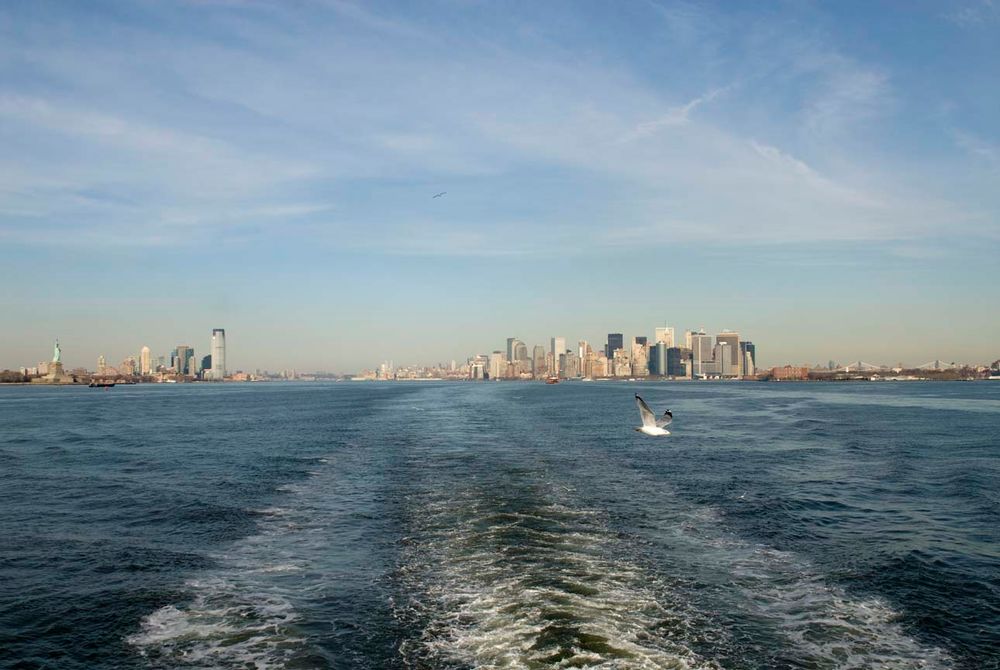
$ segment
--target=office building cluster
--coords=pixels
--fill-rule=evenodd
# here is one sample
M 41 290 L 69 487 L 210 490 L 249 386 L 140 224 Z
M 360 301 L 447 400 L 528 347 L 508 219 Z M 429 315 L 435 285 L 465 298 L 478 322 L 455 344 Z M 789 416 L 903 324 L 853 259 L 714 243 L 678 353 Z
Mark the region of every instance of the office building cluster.
M 685 332 L 681 341 L 676 340 L 674 327 L 655 327 L 653 338 L 638 335 L 627 340 L 622 333 L 608 333 L 605 343 L 594 346 L 586 340 L 578 340 L 575 347 L 568 345 L 565 337 L 551 337 L 547 345 L 529 345 L 516 337 L 507 338 L 505 348 L 469 357 L 464 364 L 441 364 L 431 367 L 396 367 L 388 361 L 373 370 L 366 370 L 352 378 L 356 380 L 450 379 L 497 380 L 634 378 L 715 379 L 733 379 L 753 376 L 757 373 L 756 350 L 753 342 L 742 340 L 737 332 L 724 331 L 713 336 L 702 330 Z
M 104 355 L 98 357 L 95 371 L 80 369 L 74 371 L 75 375 L 109 379 L 147 381 L 178 381 L 191 380 L 220 381 L 227 379 L 225 329 L 217 328 L 212 331 L 209 354 L 200 358 L 196 356 L 194 348 L 186 344 L 178 345 L 166 355 L 154 356 L 148 346 L 143 346 L 137 356 L 128 356 L 116 366 L 109 365 Z M 20 369 L 28 377 L 43 377 L 50 374 L 55 361 L 38 363 L 37 367 Z
M 637 336 L 628 339 L 621 333 L 609 333 L 604 343 L 593 346 L 584 339 L 570 345 L 565 337 L 551 337 L 546 345 L 530 345 L 515 337 L 507 338 L 505 348 L 469 357 L 461 364 L 454 360 L 431 367 L 417 366 L 395 366 L 391 360 L 351 378 L 357 380 L 447 379 L 458 380 L 543 380 L 620 378 L 729 379 L 753 376 L 756 372 L 756 351 L 753 342 L 741 340 L 737 332 L 724 331 L 713 336 L 702 330 L 685 332 L 681 341 L 676 341 L 674 327 L 655 327 L 653 337 Z M 327 375 L 301 375 L 292 370 L 276 375 L 265 372 L 229 374 L 226 365 L 226 336 L 224 328 L 212 330 L 209 354 L 199 357 L 192 346 L 180 343 L 167 354 L 156 356 L 144 345 L 137 356 L 129 356 L 116 366 L 109 365 L 103 355 L 99 356 L 95 373 L 80 369 L 72 371 L 75 378 L 145 381 L 257 381 L 331 378 Z M 21 370 L 25 377 L 48 376 L 56 361 Z
M 212 331 L 209 353 L 199 358 L 196 354 L 194 348 L 188 345 L 178 345 L 166 356 L 153 357 L 149 348 L 145 346 L 141 349 L 138 363 L 130 357 L 122 364 L 126 369 L 119 368 L 118 372 L 126 375 L 130 374 L 144 377 L 155 376 L 192 379 L 208 381 L 223 381 L 226 377 L 226 352 L 225 329 L 217 328 Z
M 576 347 L 568 347 L 564 337 L 551 337 L 548 347 L 536 345 L 529 350 L 526 343 L 514 337 L 506 339 L 506 349 L 470 357 L 467 367 L 469 379 L 552 379 L 643 378 L 648 377 L 671 378 L 740 378 L 754 375 L 756 371 L 756 351 L 753 342 L 741 340 L 737 332 L 724 331 L 712 337 L 703 330 L 684 332 L 683 341 L 676 341 L 674 327 L 656 327 L 651 341 L 647 336 L 636 336 L 627 341 L 622 333 L 609 333 L 604 344 L 595 346 L 584 340 L 578 341 Z

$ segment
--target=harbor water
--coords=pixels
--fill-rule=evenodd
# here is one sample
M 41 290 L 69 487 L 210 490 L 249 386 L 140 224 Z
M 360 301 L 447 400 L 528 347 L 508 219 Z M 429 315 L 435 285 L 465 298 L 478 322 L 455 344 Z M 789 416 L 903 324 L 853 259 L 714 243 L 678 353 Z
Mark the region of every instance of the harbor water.
M 436 383 L 143 384 L 109 389 L 0 387 L 0 667 L 80 669 L 141 668 L 857 668 L 1000 668 L 1000 383 Z M 633 394 L 640 392 L 656 413 L 673 410 L 670 437 L 641 436 Z

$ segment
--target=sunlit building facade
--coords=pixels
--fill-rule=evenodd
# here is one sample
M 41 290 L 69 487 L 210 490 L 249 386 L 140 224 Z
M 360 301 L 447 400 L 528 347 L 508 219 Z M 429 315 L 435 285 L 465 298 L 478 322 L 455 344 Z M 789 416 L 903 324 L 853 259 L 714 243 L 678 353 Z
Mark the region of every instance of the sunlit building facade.
M 221 328 L 217 328 L 212 330 L 211 351 L 211 359 L 212 365 L 210 378 L 216 380 L 223 380 L 226 376 L 226 345 L 225 330 Z

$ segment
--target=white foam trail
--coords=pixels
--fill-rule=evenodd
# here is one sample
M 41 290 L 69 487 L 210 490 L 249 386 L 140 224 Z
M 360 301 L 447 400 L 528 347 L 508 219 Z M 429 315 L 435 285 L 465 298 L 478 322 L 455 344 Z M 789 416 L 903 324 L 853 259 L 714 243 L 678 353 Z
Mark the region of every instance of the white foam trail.
M 839 587 L 830 585 L 807 563 L 792 555 L 738 542 L 722 549 L 733 557 L 733 569 L 747 595 L 751 610 L 767 621 L 786 638 L 799 661 L 819 667 L 833 667 L 845 670 L 861 670 L 875 667 L 889 670 L 950 668 L 954 662 L 945 651 L 919 643 L 907 634 L 899 623 L 900 615 L 881 599 L 851 597 Z
M 576 509 L 570 504 L 546 504 L 497 513 L 506 504 L 483 490 L 435 492 L 411 501 L 413 523 L 399 576 L 411 598 L 396 605 L 400 617 L 424 626 L 424 634 L 404 645 L 402 655 L 415 666 L 534 668 L 540 667 L 647 668 L 720 668 L 727 664 L 745 667 L 748 653 L 777 667 L 807 667 L 825 670 L 941 670 L 954 666 L 946 651 L 917 641 L 899 624 L 900 615 L 881 599 L 848 594 L 801 557 L 746 541 L 728 531 L 719 513 L 711 507 L 686 507 L 683 502 L 660 518 L 661 550 L 648 569 L 633 546 L 616 536 L 596 510 Z M 566 489 L 556 486 L 544 492 L 542 499 L 557 499 Z M 685 581 L 665 583 L 672 574 Z
M 297 617 L 290 603 L 282 597 L 264 593 L 243 593 L 239 585 L 223 580 L 206 582 L 193 582 L 188 585 L 199 593 L 192 602 L 181 607 L 169 605 L 154 612 L 144 620 L 140 631 L 126 639 L 155 667 L 247 667 L 261 670 L 284 667 L 301 650 L 303 641 L 294 631 L 293 625 Z
M 219 568 L 186 582 L 185 587 L 191 594 L 189 601 L 165 606 L 148 615 L 141 623 L 139 631 L 127 637 L 127 641 L 145 658 L 149 666 L 160 668 L 196 667 L 201 668 L 253 668 L 259 670 L 284 667 L 309 652 L 308 641 L 298 630 L 299 617 L 288 592 L 274 580 L 301 573 L 306 567 L 301 556 L 295 556 L 294 535 L 304 527 L 297 521 L 300 514 L 287 507 L 272 507 L 259 510 L 258 534 L 243 539 L 218 556 Z M 287 486 L 283 490 L 300 493 L 303 487 Z
M 685 513 L 687 520 L 677 524 L 673 550 L 686 562 L 717 574 L 730 574 L 731 580 L 722 595 L 722 605 L 738 618 L 753 621 L 764 630 L 777 634 L 785 643 L 776 655 L 794 666 L 850 670 L 873 668 L 892 670 L 937 670 L 953 667 L 954 661 L 945 650 L 921 643 L 909 636 L 899 622 L 900 615 L 881 599 L 851 596 L 841 587 L 831 584 L 812 564 L 795 554 L 748 542 L 726 531 L 720 515 L 711 508 L 696 508 Z M 682 564 L 681 571 L 690 570 Z
M 480 499 L 472 491 L 448 500 L 419 501 L 414 540 L 408 545 L 402 579 L 412 599 L 399 605 L 400 616 L 427 622 L 424 634 L 403 647 L 404 657 L 417 664 L 518 668 L 552 667 L 633 668 L 718 668 L 716 664 L 698 657 L 688 646 L 689 615 L 667 588 L 623 557 L 614 537 L 591 510 L 575 510 L 562 505 L 544 505 L 526 512 L 496 513 L 491 502 Z

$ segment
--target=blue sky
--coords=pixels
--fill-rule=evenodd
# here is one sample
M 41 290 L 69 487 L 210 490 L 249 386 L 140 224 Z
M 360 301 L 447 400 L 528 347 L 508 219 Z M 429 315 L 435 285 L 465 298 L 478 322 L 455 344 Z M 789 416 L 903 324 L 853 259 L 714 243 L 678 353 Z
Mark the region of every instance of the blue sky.
M 68 364 L 93 366 L 98 353 L 115 362 L 148 344 L 158 355 L 183 342 L 206 354 L 212 327 L 227 328 L 232 366 L 350 371 L 390 358 L 399 363 L 444 361 L 502 347 L 508 335 L 539 344 L 552 335 L 601 342 L 608 331 L 651 335 L 654 326 L 737 330 L 757 343 L 761 362 L 994 360 L 1000 349 L 1000 1 L 873 3 L 473 2 L 390 3 L 226 1 L 3 3 L 0 18 L 0 368 L 46 359 L 58 335 Z

